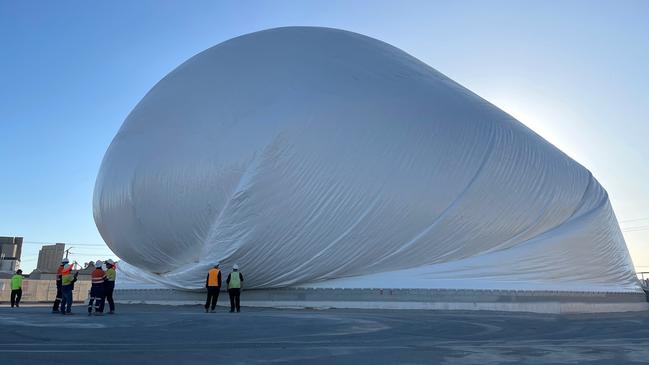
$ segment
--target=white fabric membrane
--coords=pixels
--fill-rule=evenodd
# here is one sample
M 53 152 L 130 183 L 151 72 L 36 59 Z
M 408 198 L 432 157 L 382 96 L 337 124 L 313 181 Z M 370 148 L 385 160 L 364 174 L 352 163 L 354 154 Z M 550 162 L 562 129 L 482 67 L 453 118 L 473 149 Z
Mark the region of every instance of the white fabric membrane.
M 119 269 L 128 276 L 177 288 L 196 289 L 204 287 L 206 270 L 218 261 L 227 270 L 238 262 L 249 288 L 297 286 L 376 288 L 471 288 L 600 291 L 640 291 L 633 266 L 606 193 L 589 171 L 509 115 L 405 52 L 375 39 L 342 30 L 310 27 L 291 27 L 266 30 L 228 40 L 189 59 L 155 85 L 128 116 L 105 155 L 94 190 L 94 217 L 100 233 L 113 252 L 123 259 Z

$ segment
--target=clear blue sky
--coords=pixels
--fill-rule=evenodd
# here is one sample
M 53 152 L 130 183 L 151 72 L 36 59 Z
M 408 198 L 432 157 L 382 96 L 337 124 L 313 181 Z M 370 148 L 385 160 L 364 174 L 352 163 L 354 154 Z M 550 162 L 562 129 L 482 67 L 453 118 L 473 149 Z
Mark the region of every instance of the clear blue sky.
M 649 130 L 649 1 L 479 1 L 473 2 L 395 1 L 121 1 L 99 2 L 77 1 L 22 1 L 0 0 L 0 168 L 0 235 L 21 235 L 28 242 L 71 242 L 79 261 L 112 256 L 97 232 L 92 217 L 92 190 L 103 154 L 127 114 L 156 82 L 190 56 L 231 37 L 272 27 L 292 25 L 314 25 L 342 28 L 378 38 L 405 50 L 515 116 L 591 170 L 608 191 L 636 265 L 649 271 Z M 38 244 L 26 244 L 23 267 L 30 271 L 35 265 Z M 628 227 L 645 227 L 634 231 Z

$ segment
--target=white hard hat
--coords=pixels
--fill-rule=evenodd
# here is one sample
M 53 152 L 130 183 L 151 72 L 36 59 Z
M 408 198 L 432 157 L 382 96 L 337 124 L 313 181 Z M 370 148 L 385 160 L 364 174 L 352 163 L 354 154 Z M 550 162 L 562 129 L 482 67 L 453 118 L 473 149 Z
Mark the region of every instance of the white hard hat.
M 64 263 L 69 263 L 69 259 L 67 258 L 63 258 L 62 261 L 62 263 L 66 264 Z
M 95 267 L 101 267 L 103 264 L 104 263 L 100 260 L 97 260 L 95 263 Z
M 112 259 L 108 259 L 106 262 L 107 264 L 114 265 L 114 261 Z
M 234 264 L 232 268 L 234 269 L 232 270 L 238 270 L 239 268 L 238 264 Z

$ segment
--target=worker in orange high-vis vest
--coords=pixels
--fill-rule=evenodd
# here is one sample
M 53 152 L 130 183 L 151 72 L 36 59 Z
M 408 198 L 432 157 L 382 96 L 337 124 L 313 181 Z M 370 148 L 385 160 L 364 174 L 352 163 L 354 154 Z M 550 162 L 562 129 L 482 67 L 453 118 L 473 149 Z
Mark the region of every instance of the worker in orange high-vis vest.
M 211 313 L 215 312 L 215 308 L 217 304 L 219 294 L 221 287 L 221 280 L 222 282 L 221 272 L 219 268 L 219 263 L 216 263 L 208 272 L 206 280 L 207 298 L 205 306 L 205 310 L 206 314 L 211 308 Z
M 95 270 L 91 274 L 91 287 L 88 305 L 88 316 L 92 315 L 93 311 L 93 306 L 95 311 L 94 314 L 98 316 L 102 316 L 103 315 L 105 291 L 105 283 L 108 279 L 103 269 L 102 270 L 103 262 L 99 260 L 95 264 Z

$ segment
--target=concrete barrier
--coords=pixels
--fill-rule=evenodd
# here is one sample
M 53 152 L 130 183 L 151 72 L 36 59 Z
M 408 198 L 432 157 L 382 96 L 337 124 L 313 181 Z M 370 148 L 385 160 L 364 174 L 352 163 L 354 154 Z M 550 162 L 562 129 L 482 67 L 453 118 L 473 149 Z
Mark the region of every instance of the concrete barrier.
M 56 297 L 56 280 L 33 280 L 25 279 L 23 282 L 23 290 L 21 302 L 24 303 L 28 303 L 53 302 Z M 73 300 L 76 302 L 83 302 L 87 300 L 91 284 L 89 281 L 77 281 L 75 284 L 75 289 L 73 292 Z M 10 279 L 0 279 L 0 303 L 10 303 L 10 298 L 11 288 Z
M 445 310 L 482 310 L 551 313 L 583 313 L 645 311 L 649 309 L 644 293 L 574 292 L 544 291 L 471 290 L 433 289 L 328 289 L 284 288 L 285 289 L 248 290 L 243 292 L 241 298 L 242 306 L 265 307 L 318 308 L 408 309 Z M 171 289 L 117 289 L 114 294 L 117 301 L 123 303 L 170 304 L 204 304 L 206 293 L 198 291 L 183 291 Z M 219 304 L 226 306 L 230 303 L 226 292 L 222 292 L 219 298 Z

